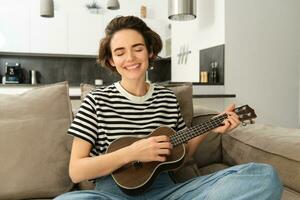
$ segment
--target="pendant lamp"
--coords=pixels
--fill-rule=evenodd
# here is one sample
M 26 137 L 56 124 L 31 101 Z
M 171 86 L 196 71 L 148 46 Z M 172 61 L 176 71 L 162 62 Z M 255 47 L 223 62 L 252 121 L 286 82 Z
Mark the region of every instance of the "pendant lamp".
M 53 0 L 40 0 L 40 16 L 43 17 L 54 17 L 54 4 Z
M 117 0 L 108 0 L 107 3 L 107 9 L 114 10 L 118 10 L 120 8 L 119 1 Z
M 171 20 L 181 21 L 192 20 L 196 18 L 197 6 L 196 1 L 198 0 L 169 0 L 168 3 L 168 11 L 169 17 L 167 17 Z

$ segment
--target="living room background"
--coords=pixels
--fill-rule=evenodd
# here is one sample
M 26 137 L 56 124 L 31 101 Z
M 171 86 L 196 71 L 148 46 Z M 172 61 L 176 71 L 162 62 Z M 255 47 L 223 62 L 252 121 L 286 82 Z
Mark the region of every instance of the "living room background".
M 300 69 L 299 37 L 300 33 L 298 20 L 300 16 L 299 12 L 300 4 L 299 0 L 289 0 L 285 1 L 275 0 L 260 1 L 254 0 L 243 3 L 237 0 L 198 0 L 198 16 L 196 20 L 189 22 L 176 22 L 170 21 L 172 33 L 171 47 L 172 51 L 172 81 L 177 81 L 178 73 L 173 73 L 178 69 L 177 62 L 178 45 L 184 45 L 189 46 L 191 53 L 188 58 L 187 66 L 181 66 L 190 69 L 199 69 L 199 57 L 200 44 L 209 44 L 206 48 L 221 43 L 225 43 L 225 86 L 204 86 L 194 85 L 194 94 L 209 93 L 224 93 L 237 94 L 235 99 L 222 99 L 221 104 L 226 105 L 234 100 L 238 105 L 249 104 L 256 108 L 258 115 L 258 122 L 268 123 L 288 127 L 299 127 L 300 115 Z M 155 1 L 144 1 L 130 0 L 120 0 L 121 8 L 117 13 L 123 15 L 131 14 L 139 15 L 141 3 L 147 6 L 147 16 L 152 19 L 167 20 L 167 0 Z M 65 0 L 56 2 L 56 9 L 58 10 L 86 12 L 83 7 L 89 1 L 77 1 Z M 22 1 L 12 0 L 1 0 L 2 4 L 11 5 L 22 8 L 35 3 L 37 0 L 26 0 Z M 115 11 L 100 13 L 104 16 L 114 15 Z M 187 80 L 194 81 L 193 77 L 187 75 Z M 105 3 L 97 1 L 101 6 L 105 7 Z M 204 36 L 211 35 L 211 38 Z M 209 41 L 212 37 L 214 40 Z

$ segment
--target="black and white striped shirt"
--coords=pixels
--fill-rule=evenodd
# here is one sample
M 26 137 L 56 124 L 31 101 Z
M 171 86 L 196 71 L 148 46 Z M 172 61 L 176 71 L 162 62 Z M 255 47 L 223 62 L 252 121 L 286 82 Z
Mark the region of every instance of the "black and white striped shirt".
M 147 94 L 141 97 L 134 96 L 123 89 L 119 82 L 117 82 L 105 88 L 92 90 L 83 101 L 78 112 L 75 117 L 68 131 L 68 133 L 74 136 L 90 142 L 93 146 L 90 153 L 90 156 L 96 156 L 104 153 L 111 142 L 121 137 L 131 136 L 142 137 L 146 136 L 156 129 L 158 127 L 164 125 L 172 128 L 176 131 L 183 130 L 186 126 L 181 114 L 178 102 L 175 95 L 171 90 L 156 84 L 151 84 Z

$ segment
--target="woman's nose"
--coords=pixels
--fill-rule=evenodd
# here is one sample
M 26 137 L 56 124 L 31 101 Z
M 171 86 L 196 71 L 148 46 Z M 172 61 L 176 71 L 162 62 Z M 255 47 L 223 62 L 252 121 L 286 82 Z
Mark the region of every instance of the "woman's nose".
M 134 58 L 135 57 L 134 52 L 130 51 L 129 51 L 127 55 L 127 59 L 128 61 L 132 61 Z

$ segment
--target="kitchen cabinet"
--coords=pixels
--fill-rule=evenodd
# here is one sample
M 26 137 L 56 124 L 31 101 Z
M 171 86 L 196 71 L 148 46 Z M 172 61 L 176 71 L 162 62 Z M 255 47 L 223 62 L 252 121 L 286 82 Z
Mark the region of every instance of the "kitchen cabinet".
M 105 27 L 110 20 L 115 17 L 116 13 L 97 14 L 93 14 L 85 12 L 64 12 L 60 10 L 55 10 L 55 16 L 52 18 L 41 17 L 39 11 L 39 4 L 32 0 L 29 6 L 24 4 L 20 6 L 16 5 L 14 8 L 11 3 L 7 3 L 8 6 L 1 6 L 0 11 L 0 52 L 13 53 L 39 54 L 43 55 L 84 56 L 95 57 L 98 53 L 100 39 L 104 37 L 104 31 Z M 163 48 L 159 56 L 164 57 L 169 57 L 171 53 L 170 31 L 168 21 L 155 19 L 144 19 L 148 26 L 149 26 L 160 35 L 163 42 Z
M 68 54 L 68 39 L 67 18 L 67 14 L 60 12 L 55 12 L 55 17 L 49 18 L 40 17 L 38 13 L 34 12 L 31 12 L 30 21 L 30 53 L 55 54 Z
M 90 14 L 84 14 L 86 15 L 75 13 L 70 13 L 68 17 L 68 53 L 76 55 L 89 55 L 96 56 L 98 53 L 100 39 L 104 37 L 104 32 L 103 19 L 102 15 Z
M 12 8 L 8 6 L 1 6 L 0 9 L 0 52 L 12 52 L 28 53 L 30 44 L 29 43 L 29 25 L 30 23 L 29 18 L 30 12 L 29 14 L 29 9 L 25 9 L 20 6 L 16 6 Z

